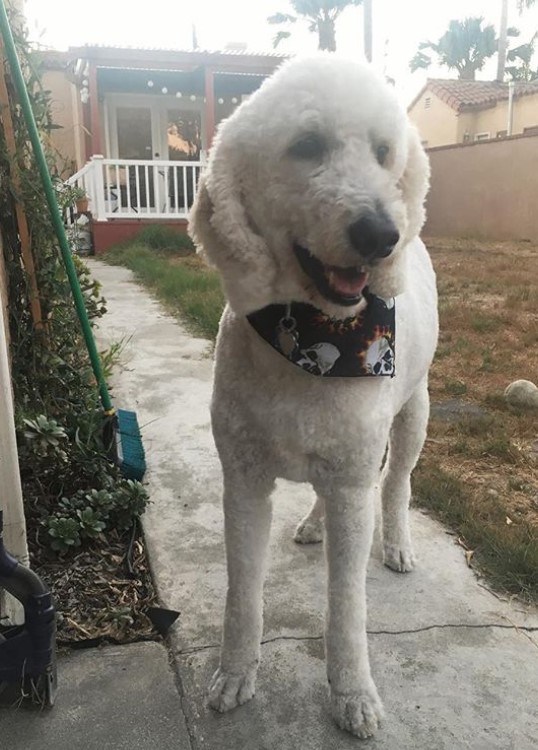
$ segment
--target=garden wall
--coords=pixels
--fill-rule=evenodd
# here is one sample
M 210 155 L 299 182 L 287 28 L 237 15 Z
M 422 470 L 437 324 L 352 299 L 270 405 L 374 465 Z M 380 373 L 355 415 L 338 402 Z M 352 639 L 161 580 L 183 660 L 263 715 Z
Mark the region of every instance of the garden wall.
M 424 235 L 437 236 L 472 237 L 495 240 L 538 240 L 538 136 L 519 135 L 505 139 L 432 148 L 428 150 L 432 171 L 430 192 L 427 201 L 427 221 L 424 231 Z

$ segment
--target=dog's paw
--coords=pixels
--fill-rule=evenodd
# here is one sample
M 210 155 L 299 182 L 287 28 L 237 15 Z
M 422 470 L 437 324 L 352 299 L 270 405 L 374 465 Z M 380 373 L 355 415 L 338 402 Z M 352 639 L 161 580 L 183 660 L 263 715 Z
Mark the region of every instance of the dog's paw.
M 373 683 L 367 690 L 355 693 L 341 693 L 331 690 L 331 705 L 333 718 L 339 727 L 362 739 L 373 736 L 378 728 L 383 715 L 383 706 Z
M 318 543 L 323 540 L 323 519 L 312 519 L 308 516 L 302 520 L 297 527 L 294 536 L 294 541 L 299 544 L 307 544 Z
M 412 571 L 415 567 L 416 563 L 416 559 L 410 544 L 397 545 L 393 544 L 384 544 L 384 555 L 383 560 L 385 565 L 395 571 L 404 573 Z
M 250 669 L 244 673 L 238 674 L 226 672 L 219 668 L 214 674 L 209 687 L 208 701 L 210 706 L 214 709 L 222 713 L 226 712 L 249 701 L 255 693 L 256 668 Z

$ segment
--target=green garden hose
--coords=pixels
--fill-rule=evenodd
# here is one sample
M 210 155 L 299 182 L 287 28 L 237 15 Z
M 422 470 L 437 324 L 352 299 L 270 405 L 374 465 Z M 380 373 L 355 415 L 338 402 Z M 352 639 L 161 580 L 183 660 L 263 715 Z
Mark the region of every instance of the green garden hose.
M 30 100 L 19 61 L 5 6 L 5 0 L 0 0 L 0 28 L 12 77 L 22 109 L 39 171 L 51 218 L 60 248 L 88 352 L 94 374 L 98 384 L 99 392 L 104 411 L 107 416 L 113 416 L 115 412 L 109 394 L 92 330 L 64 226 L 56 198 L 52 181 L 42 146 Z

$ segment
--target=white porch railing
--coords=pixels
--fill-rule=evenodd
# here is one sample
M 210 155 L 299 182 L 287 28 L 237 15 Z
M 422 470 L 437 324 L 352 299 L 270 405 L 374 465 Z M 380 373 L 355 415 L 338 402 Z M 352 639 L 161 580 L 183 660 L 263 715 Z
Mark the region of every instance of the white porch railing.
M 83 187 L 89 199 L 89 209 L 96 220 L 101 221 L 122 218 L 146 218 L 157 219 L 186 218 L 196 196 L 198 182 L 203 166 L 203 162 L 184 161 L 144 160 L 128 160 L 106 159 L 101 156 L 93 156 L 91 160 L 78 172 L 67 180 L 67 184 Z

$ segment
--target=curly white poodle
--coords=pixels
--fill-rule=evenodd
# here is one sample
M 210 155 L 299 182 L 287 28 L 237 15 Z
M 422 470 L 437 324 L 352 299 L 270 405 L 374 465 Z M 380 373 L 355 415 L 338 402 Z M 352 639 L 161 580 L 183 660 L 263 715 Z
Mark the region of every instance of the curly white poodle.
M 271 516 L 271 494 L 276 477 L 312 484 L 318 499 L 295 533 L 298 542 L 320 541 L 324 524 L 329 583 L 326 634 L 326 657 L 333 715 L 339 726 L 362 738 L 374 734 L 383 710 L 370 670 L 367 645 L 365 580 L 374 524 L 374 497 L 387 444 L 389 448 L 382 475 L 384 563 L 397 572 L 411 571 L 415 563 L 408 522 L 410 478 L 425 439 L 429 408 L 427 377 L 437 341 L 436 282 L 429 256 L 420 238 L 429 173 L 427 157 L 392 88 L 368 66 L 321 55 L 287 62 L 220 126 L 191 216 L 191 232 L 200 248 L 221 274 L 228 303 L 221 322 L 217 345 L 212 415 L 213 432 L 223 468 L 228 587 L 220 665 L 210 685 L 210 703 L 217 711 L 229 710 L 253 697 L 262 633 L 262 593 Z

